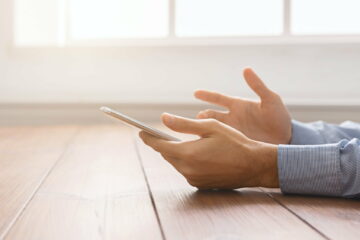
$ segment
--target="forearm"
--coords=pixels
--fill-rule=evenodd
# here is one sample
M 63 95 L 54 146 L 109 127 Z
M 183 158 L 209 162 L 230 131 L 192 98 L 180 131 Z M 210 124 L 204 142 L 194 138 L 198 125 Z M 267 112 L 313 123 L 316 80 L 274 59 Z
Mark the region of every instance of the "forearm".
M 278 151 L 278 171 L 280 187 L 283 193 L 305 194 L 316 195 L 351 197 L 360 197 L 360 170 L 360 146 L 358 138 L 350 141 L 343 140 L 335 144 L 313 145 L 280 145 Z

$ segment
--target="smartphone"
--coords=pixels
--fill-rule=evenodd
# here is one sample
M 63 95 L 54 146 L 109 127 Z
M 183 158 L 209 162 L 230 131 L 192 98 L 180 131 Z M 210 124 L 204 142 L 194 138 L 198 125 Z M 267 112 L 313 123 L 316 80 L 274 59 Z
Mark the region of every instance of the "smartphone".
M 112 109 L 104 106 L 100 108 L 101 111 L 109 115 L 122 121 L 128 125 L 136 127 L 156 137 L 169 141 L 181 141 L 181 140 L 177 138 L 167 134 L 161 131 L 151 127 L 141 122 Z

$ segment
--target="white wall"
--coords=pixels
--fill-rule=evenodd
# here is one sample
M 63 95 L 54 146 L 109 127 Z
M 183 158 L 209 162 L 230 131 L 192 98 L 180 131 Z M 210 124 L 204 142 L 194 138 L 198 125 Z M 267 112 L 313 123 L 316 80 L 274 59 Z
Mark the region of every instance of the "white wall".
M 0 102 L 12 103 L 37 102 L 85 102 L 187 102 L 192 101 L 192 91 L 197 88 L 207 88 L 248 97 L 250 92 L 242 81 L 241 70 L 246 65 L 254 67 L 273 89 L 277 91 L 290 101 L 308 101 L 313 102 L 326 101 L 335 102 L 346 101 L 360 103 L 359 89 L 360 85 L 360 44 L 354 44 L 350 45 L 333 45 L 301 46 L 297 45 L 281 46 L 276 45 L 262 46 L 192 47 L 117 48 L 85 49 L 18 49 L 7 51 L 1 51 L 0 60 L 2 65 L 0 87 Z
M 8 29 L 7 22 L 9 17 L 7 12 L 3 10 L 7 8 L 5 0 L 0 0 L 0 83 L 1 85 L 5 85 L 5 72 L 7 59 L 5 51 L 6 51 L 6 43 L 8 40 L 6 37 Z
M 360 43 L 344 44 L 323 44 L 257 45 L 185 47 L 150 47 L 66 48 L 30 48 L 14 49 L 11 45 L 11 11 L 8 0 L 0 0 L 0 125 L 27 124 L 89 123 L 106 121 L 96 109 L 99 104 L 107 103 L 143 120 L 157 120 L 160 113 L 166 111 L 192 116 L 205 106 L 193 105 L 192 91 L 197 88 L 206 88 L 220 91 L 230 94 L 254 97 L 242 80 L 241 69 L 245 66 L 253 66 L 270 86 L 284 97 L 294 117 L 306 121 L 322 119 L 334 122 L 339 122 L 349 119 L 360 122 Z
M 159 103 L 163 102 L 178 103 L 192 102 L 192 91 L 197 88 L 206 88 L 243 96 L 253 96 L 242 81 L 241 70 L 244 66 L 253 66 L 272 88 L 280 93 L 288 102 L 313 103 L 347 103 L 360 104 L 359 88 L 360 84 L 360 43 L 346 44 L 330 44 L 276 45 L 179 47 L 147 47 L 71 48 L 13 49 L 10 43 L 9 9 L 4 0 L 0 0 L 0 70 L 0 103 L 94 103 L 99 102 L 130 103 Z

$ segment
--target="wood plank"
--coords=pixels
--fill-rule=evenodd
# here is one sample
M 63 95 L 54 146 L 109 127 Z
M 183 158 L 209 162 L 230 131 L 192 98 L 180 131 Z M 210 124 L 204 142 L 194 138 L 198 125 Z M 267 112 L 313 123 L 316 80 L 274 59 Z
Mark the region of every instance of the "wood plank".
M 77 127 L 69 126 L 67 127 L 34 127 L 0 128 L 0 240 L 7 231 L 13 222 L 27 204 L 46 176 L 64 151 L 69 141 L 73 136 Z
M 296 214 L 310 224 L 320 231 L 330 239 L 345 239 L 349 240 L 353 239 L 355 240 L 359 239 L 360 233 L 360 201 L 356 200 L 335 198 L 317 197 L 290 195 L 282 195 L 279 190 L 271 189 L 265 189 L 271 196 Z
M 158 154 L 138 140 L 139 149 L 143 164 L 155 202 L 159 217 L 166 239 L 285 239 L 324 239 L 321 235 L 257 188 L 234 191 L 201 192 L 190 186 L 180 174 Z M 176 136 L 184 139 L 184 136 L 178 135 Z
M 51 240 L 63 239 L 162 239 L 160 230 L 135 149 L 132 132 L 127 128 L 111 125 L 113 126 L 92 126 L 82 127 L 79 133 L 55 168 L 48 177 L 22 215 L 10 231 L 6 238 L 11 240 L 22 239 Z

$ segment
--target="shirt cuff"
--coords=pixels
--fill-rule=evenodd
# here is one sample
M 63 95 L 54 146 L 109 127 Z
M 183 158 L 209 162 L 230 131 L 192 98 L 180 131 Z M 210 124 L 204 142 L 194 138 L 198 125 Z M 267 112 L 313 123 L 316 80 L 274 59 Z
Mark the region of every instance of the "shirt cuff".
M 292 145 L 279 145 L 278 154 L 278 169 L 280 188 L 283 193 L 320 195 L 333 196 L 341 196 L 341 177 L 339 145 L 337 144 L 328 144 L 324 145 L 298 146 Z
M 293 145 L 309 145 L 322 144 L 324 143 L 324 139 L 319 130 L 316 128 L 315 124 L 304 123 L 294 120 L 292 120 L 292 138 L 290 144 Z

